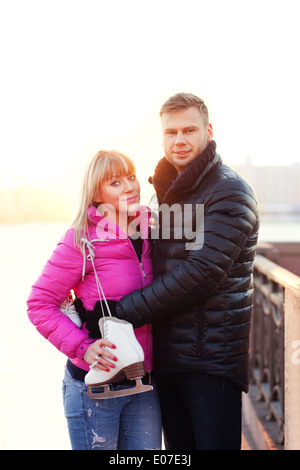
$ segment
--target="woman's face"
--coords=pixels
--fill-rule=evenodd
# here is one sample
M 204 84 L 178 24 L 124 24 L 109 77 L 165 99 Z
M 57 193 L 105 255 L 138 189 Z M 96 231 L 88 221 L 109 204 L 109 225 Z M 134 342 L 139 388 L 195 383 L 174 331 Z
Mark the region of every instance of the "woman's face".
M 107 215 L 110 219 L 112 212 L 115 212 L 117 218 L 121 215 L 134 216 L 139 208 L 140 204 L 140 185 L 135 174 L 127 174 L 129 175 L 118 176 L 116 175 L 109 179 L 101 183 L 97 200 L 101 206 L 101 214 L 104 211 L 108 213 Z

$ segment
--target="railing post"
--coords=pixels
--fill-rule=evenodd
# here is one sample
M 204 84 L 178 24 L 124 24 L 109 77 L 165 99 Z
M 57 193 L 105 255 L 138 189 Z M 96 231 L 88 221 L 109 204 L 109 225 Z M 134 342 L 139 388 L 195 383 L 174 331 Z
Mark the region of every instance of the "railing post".
M 285 292 L 285 371 L 284 375 L 285 387 L 284 401 L 285 429 L 284 448 L 287 450 L 300 450 L 300 295 L 299 291 L 292 288 L 286 287 Z

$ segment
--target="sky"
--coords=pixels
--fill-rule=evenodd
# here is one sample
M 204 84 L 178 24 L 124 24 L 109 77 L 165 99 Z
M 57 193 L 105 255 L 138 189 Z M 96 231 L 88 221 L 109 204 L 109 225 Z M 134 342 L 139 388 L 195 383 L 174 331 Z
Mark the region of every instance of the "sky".
M 116 149 L 128 154 L 135 161 L 142 188 L 146 188 L 148 177 L 163 154 L 159 115 L 160 107 L 172 94 L 183 91 L 194 93 L 204 99 L 208 107 L 218 151 L 226 163 L 241 164 L 249 156 L 256 165 L 285 165 L 300 161 L 298 138 L 300 93 L 299 43 L 299 0 L 210 0 L 205 2 L 200 0 L 108 0 L 0 0 L 0 57 L 1 63 L 0 86 L 0 123 L 1 127 L 0 150 L 1 159 L 0 188 L 16 185 L 30 185 L 75 195 L 87 162 L 99 149 Z

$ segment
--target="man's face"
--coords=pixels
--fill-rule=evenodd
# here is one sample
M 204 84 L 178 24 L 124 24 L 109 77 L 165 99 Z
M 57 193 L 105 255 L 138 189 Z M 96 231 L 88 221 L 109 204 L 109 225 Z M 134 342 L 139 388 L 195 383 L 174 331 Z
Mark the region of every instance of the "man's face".
M 213 135 L 211 124 L 205 125 L 201 113 L 197 108 L 193 106 L 176 112 L 168 113 L 163 113 L 161 119 L 163 134 L 163 145 L 166 159 L 175 167 L 178 173 L 182 172 L 186 166 L 190 164 L 207 146 Z

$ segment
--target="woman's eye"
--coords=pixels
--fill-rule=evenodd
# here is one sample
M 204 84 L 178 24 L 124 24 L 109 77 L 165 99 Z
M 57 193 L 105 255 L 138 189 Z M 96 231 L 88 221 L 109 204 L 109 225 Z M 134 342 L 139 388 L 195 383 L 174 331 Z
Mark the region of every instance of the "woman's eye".
M 134 181 L 136 179 L 136 175 L 132 175 L 128 178 L 132 181 Z
M 121 183 L 118 181 L 113 181 L 111 184 L 111 186 L 117 186 Z

